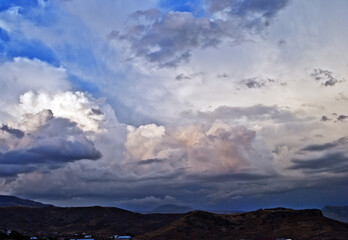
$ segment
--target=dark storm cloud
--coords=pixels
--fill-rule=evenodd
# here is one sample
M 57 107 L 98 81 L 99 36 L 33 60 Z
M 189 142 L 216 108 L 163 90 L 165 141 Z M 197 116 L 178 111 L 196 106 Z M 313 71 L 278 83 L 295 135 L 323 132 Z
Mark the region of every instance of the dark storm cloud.
M 322 116 L 320 120 L 320 121 L 327 122 L 325 121 L 330 121 L 331 119 L 326 116 Z
M 245 182 L 244 181 L 248 182 L 249 181 L 253 181 L 264 180 L 277 177 L 275 176 L 277 175 L 265 175 L 249 173 L 234 173 L 230 174 L 221 174 L 212 176 L 198 175 L 193 175 L 189 176 L 189 179 L 193 181 L 213 182 L 215 183 L 222 182 L 227 182 L 234 181 L 232 182 L 241 181 Z
M 304 170 L 325 171 L 336 171 L 338 167 L 339 168 L 343 166 L 347 167 L 348 161 L 348 157 L 346 157 L 343 152 L 339 152 L 335 153 L 332 153 L 325 155 L 321 157 L 309 159 L 294 159 L 291 161 L 295 164 L 287 169 L 294 170 Z
M 265 82 L 258 80 L 255 78 L 250 78 L 248 79 L 242 80 L 241 83 L 246 85 L 249 88 L 260 88 L 265 86 L 266 85 Z
M 103 115 L 104 113 L 99 109 L 91 108 L 91 113 L 94 115 Z
M 15 136 L 17 138 L 23 138 L 24 136 L 24 132 L 18 129 L 12 128 L 7 125 L 3 125 L 0 129 L 1 130 L 10 134 L 13 136 Z
M 175 79 L 175 80 L 179 81 L 187 79 L 191 79 L 191 77 L 183 74 L 180 74 L 176 76 Z
M 21 165 L 32 164 L 36 164 L 51 163 L 56 164 L 70 162 L 83 159 L 87 159 L 96 160 L 101 157 L 101 153 L 97 150 L 92 142 L 86 139 L 81 139 L 73 141 L 68 140 L 60 138 L 49 138 L 37 143 L 33 146 L 29 148 L 18 149 L 0 153 L 0 164 L 17 164 Z
M 140 165 L 147 165 L 155 163 L 163 163 L 163 160 L 161 159 L 148 159 L 139 161 L 138 162 L 137 164 Z
M 335 77 L 334 76 L 333 72 L 331 71 L 318 68 L 319 69 L 314 69 L 313 73 L 311 75 L 313 79 L 319 82 L 324 86 L 333 86 L 338 83 L 342 82 L 345 80 L 341 80 Z
M 306 148 L 301 149 L 301 151 L 322 151 L 326 150 L 340 146 L 345 145 L 348 143 L 348 137 L 344 137 L 335 141 L 323 144 L 315 144 L 304 147 Z
M 173 11 L 166 13 L 160 11 L 156 9 L 151 9 L 144 11 L 138 11 L 131 15 L 131 19 L 132 23 L 128 24 L 123 32 L 116 31 L 110 32 L 109 39 L 120 40 L 124 40 L 130 45 L 130 49 L 133 53 L 135 57 L 144 57 L 148 62 L 154 63 L 160 67 L 174 67 L 182 62 L 186 62 L 190 59 L 192 50 L 199 48 L 216 47 L 225 39 L 231 42 L 240 43 L 244 41 L 245 37 L 249 32 L 256 33 L 262 31 L 264 27 L 270 25 L 270 20 L 278 11 L 286 6 L 288 1 L 284 0 L 273 1 L 267 0 L 251 1 L 206 1 L 212 13 L 218 11 L 222 10 L 227 7 L 231 8 L 228 19 L 224 19 L 205 17 L 195 17 L 191 12 L 177 12 Z M 250 13 L 255 15 L 250 18 Z
M 36 170 L 36 167 L 28 165 L 23 166 L 21 165 L 17 165 L 3 164 L 5 165 L 0 164 L 0 176 L 3 177 L 14 177 L 18 175 L 20 173 L 28 173 Z
M 180 74 L 175 77 L 175 80 L 179 81 L 193 79 L 197 77 L 202 76 L 206 73 L 202 72 L 196 72 L 198 73 L 188 74 Z
M 343 121 L 348 118 L 348 116 L 346 115 L 339 115 L 337 119 L 339 121 Z

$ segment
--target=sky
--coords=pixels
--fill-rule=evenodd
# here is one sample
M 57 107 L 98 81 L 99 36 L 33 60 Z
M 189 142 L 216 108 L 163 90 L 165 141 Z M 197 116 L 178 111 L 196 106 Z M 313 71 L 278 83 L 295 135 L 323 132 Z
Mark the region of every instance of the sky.
M 321 208 L 326 205 L 348 205 L 348 57 L 347 1 L 343 0 L 143 0 L 0 0 L 0 195 L 14 195 L 62 206 L 86 206 L 95 205 L 120 207 L 136 211 L 149 210 L 164 204 L 175 204 L 203 210 L 250 210 L 280 206 L 292 208 Z

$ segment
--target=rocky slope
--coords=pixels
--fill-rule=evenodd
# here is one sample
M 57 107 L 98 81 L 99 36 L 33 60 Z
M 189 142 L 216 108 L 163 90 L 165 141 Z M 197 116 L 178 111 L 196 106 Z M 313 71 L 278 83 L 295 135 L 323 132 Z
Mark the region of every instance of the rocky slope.
M 320 210 L 295 210 L 279 208 L 275 209 L 271 209 L 259 210 L 246 213 L 227 215 L 220 215 L 199 211 L 192 212 L 180 219 L 166 226 L 151 233 L 145 234 L 136 238 L 137 240 L 188 239 L 192 240 L 201 239 L 263 239 L 286 238 L 300 240 L 319 239 L 323 240 L 334 239 L 348 239 L 348 224 L 346 224 L 329 219 L 323 216 Z
M 61 234 L 71 234 L 80 232 L 84 232 L 106 237 L 115 234 L 124 234 L 139 235 L 162 227 L 183 216 L 179 214 L 150 214 L 144 215 L 113 207 L 85 207 L 63 208 L 58 207 L 36 208 L 12 207 L 2 207 L 0 210 L 0 229 L 9 229 L 16 230 L 22 233 L 30 235 L 37 235 L 57 232 Z

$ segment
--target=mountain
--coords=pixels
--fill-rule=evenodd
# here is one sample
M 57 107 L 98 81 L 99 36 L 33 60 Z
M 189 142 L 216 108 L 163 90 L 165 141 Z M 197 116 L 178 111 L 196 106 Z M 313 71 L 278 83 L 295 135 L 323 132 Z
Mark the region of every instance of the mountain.
M 151 211 L 153 213 L 187 213 L 191 211 L 194 211 L 194 209 L 185 206 L 181 206 L 170 204 L 165 204 L 167 205 L 162 205 L 156 208 Z
M 0 195 L 0 207 L 29 207 L 40 208 L 52 206 L 53 205 L 49 205 L 34 201 L 25 199 L 22 199 L 14 196 L 10 196 Z
M 206 210 L 206 212 L 208 212 L 216 214 L 233 214 L 240 213 L 244 213 L 244 211 L 232 210 Z
M 329 218 L 339 221 L 343 222 L 348 223 L 348 206 L 336 207 L 338 206 L 325 206 L 322 210 L 323 215 Z
M 27 235 L 41 235 L 52 234 L 56 232 L 60 234 L 71 234 L 84 232 L 103 237 L 107 237 L 116 234 L 120 235 L 124 234 L 139 235 L 162 227 L 184 216 L 183 214 L 150 214 L 144 215 L 113 207 L 75 207 L 67 208 L 57 207 L 35 208 L 13 207 L 0 208 L 0 229 L 9 229 L 17 231 Z
M 160 240 L 165 239 L 169 240 L 184 239 L 196 240 L 201 239 L 239 239 L 265 239 L 286 238 L 299 240 L 326 239 L 346 240 L 348 235 L 348 224 L 343 223 L 324 217 L 320 210 L 313 209 L 307 210 L 295 210 L 280 208 L 272 209 L 258 210 L 252 212 L 228 215 L 219 215 L 201 211 L 191 212 L 178 220 L 162 228 L 135 238 L 138 240 Z
M 58 234 L 63 237 L 82 232 L 93 235 L 98 238 L 104 238 L 116 234 L 121 235 L 125 234 L 135 236 L 135 240 L 159 240 L 166 239 L 170 240 L 183 239 L 197 240 L 202 239 L 264 239 L 287 238 L 299 240 L 312 240 L 347 239 L 348 233 L 348 224 L 340 222 L 324 217 L 320 210 L 313 209 L 305 210 L 294 210 L 282 208 L 270 209 L 262 209 L 252 212 L 232 214 L 217 214 L 201 211 L 195 211 L 184 214 L 148 214 L 144 215 L 113 207 L 77 207 L 65 208 L 52 206 L 43 208 L 25 207 L 0 207 L 0 229 L 12 229 L 29 236 L 35 235 L 48 236 Z

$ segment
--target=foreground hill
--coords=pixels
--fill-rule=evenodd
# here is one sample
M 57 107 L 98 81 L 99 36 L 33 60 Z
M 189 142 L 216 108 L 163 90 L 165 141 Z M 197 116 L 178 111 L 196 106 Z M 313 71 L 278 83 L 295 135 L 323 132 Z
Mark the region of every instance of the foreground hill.
M 23 199 L 13 196 L 8 196 L 0 195 L 0 207 L 34 207 L 39 208 L 51 206 L 53 205 L 42 204 L 44 203 L 36 202 L 31 200 Z
M 0 229 L 9 229 L 16 230 L 22 233 L 30 235 L 47 234 L 57 232 L 60 234 L 71 234 L 80 232 L 84 232 L 102 236 L 109 236 L 113 234 L 128 234 L 137 235 L 157 229 L 166 225 L 173 221 L 185 215 L 175 214 L 150 214 L 144 215 L 117 208 L 109 207 L 85 207 L 63 208 L 58 207 L 36 208 L 12 207 L 4 207 L 0 209 Z
M 322 210 L 324 216 L 331 218 L 335 220 L 343 222 L 348 223 L 348 206 L 337 207 L 333 206 L 325 206 Z
M 192 212 L 178 220 L 162 228 L 150 233 L 145 234 L 135 238 L 138 240 L 161 240 L 165 239 L 169 240 L 184 239 L 196 240 L 201 239 L 260 239 L 287 238 L 299 240 L 319 239 L 323 240 L 334 239 L 348 239 L 348 224 L 346 224 L 329 219 L 323 216 L 320 210 L 295 210 L 279 208 L 275 209 L 258 210 L 252 212 L 229 215 L 220 215 L 199 211 Z

